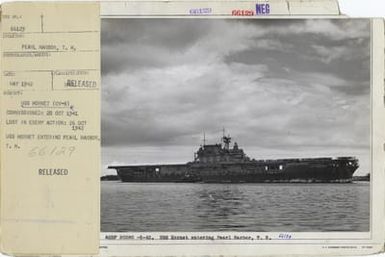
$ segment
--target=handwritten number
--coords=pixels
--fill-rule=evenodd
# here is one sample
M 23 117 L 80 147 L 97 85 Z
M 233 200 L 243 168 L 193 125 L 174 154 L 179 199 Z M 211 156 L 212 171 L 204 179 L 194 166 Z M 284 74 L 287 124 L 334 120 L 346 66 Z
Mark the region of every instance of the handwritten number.
M 30 157 L 34 157 L 41 156 L 39 157 L 50 156 L 66 156 L 71 157 L 74 152 L 75 152 L 76 148 L 75 146 L 65 147 L 64 146 L 62 147 L 53 146 L 52 148 L 47 146 L 42 146 L 44 147 L 34 147 L 28 152 L 28 156 Z

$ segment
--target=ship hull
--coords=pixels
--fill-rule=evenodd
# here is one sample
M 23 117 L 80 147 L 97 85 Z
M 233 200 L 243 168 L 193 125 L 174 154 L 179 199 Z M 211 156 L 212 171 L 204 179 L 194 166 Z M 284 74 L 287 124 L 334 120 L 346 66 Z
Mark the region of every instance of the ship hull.
M 357 160 L 350 158 L 337 159 L 325 158 L 318 158 L 316 159 L 294 159 L 278 160 L 258 161 L 239 163 L 214 163 L 210 164 L 204 163 L 193 163 L 170 165 L 147 165 L 125 166 L 118 166 L 110 167 L 117 170 L 117 173 L 122 182 L 159 182 L 192 183 L 196 182 L 207 183 L 348 183 L 352 182 L 352 175 L 358 167 Z
M 205 168 L 201 167 L 196 168 L 201 171 L 200 172 L 203 182 L 208 183 L 290 183 L 348 183 L 352 182 L 352 176 L 357 167 L 343 166 L 334 166 L 331 164 L 296 163 L 294 164 L 290 164 L 285 167 L 272 169 L 266 169 L 266 165 L 239 165 L 235 165 L 224 167 L 216 167 L 214 166 Z

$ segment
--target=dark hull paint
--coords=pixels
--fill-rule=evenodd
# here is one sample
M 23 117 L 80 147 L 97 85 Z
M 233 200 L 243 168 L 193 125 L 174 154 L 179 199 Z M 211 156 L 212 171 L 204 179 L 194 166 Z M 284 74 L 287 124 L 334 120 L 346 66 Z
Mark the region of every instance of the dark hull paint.
M 185 165 L 151 165 L 110 167 L 117 170 L 118 175 L 123 182 L 160 182 L 191 183 L 197 182 L 206 183 L 348 183 L 352 182 L 352 176 L 359 164 L 348 160 L 342 160 L 332 159 L 328 160 L 314 159 L 308 159 L 305 161 L 288 160 L 280 161 L 262 161 L 246 163 L 224 163 L 211 164 L 189 163 Z M 163 174 L 163 172 L 170 172 L 170 170 L 175 173 L 169 173 Z

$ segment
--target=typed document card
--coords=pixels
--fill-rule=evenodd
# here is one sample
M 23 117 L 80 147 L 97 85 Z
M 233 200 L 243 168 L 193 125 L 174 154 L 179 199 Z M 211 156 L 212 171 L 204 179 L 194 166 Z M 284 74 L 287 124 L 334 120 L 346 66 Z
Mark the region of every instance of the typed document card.
M 95 3 L 10 3 L 2 5 L 2 45 L 1 118 L 2 122 L 1 133 L 1 217 L 2 251 L 11 254 L 76 254 L 97 252 L 99 241 L 99 157 L 100 143 L 99 98 L 100 80 L 99 5 Z

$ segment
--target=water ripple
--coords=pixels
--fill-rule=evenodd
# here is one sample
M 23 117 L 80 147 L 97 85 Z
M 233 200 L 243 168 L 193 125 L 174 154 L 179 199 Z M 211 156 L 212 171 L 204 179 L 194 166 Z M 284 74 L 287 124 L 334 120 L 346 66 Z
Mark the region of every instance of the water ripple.
M 369 183 L 339 184 L 201 184 L 157 183 L 123 183 L 115 181 L 103 181 L 101 188 L 102 192 L 101 199 L 101 227 L 103 232 L 146 231 L 264 231 L 310 232 L 337 231 L 369 231 Z

